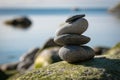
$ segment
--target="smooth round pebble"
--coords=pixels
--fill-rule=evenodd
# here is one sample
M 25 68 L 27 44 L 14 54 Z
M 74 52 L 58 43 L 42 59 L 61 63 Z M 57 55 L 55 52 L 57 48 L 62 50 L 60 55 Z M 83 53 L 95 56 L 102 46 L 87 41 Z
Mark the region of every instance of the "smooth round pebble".
M 83 35 L 71 34 L 62 34 L 64 35 L 57 36 L 54 38 L 54 42 L 60 45 L 80 45 L 88 43 L 90 40 L 90 38 Z
M 84 18 L 80 18 L 82 19 L 79 19 L 72 23 L 66 23 L 63 25 L 62 26 L 62 27 L 57 30 L 56 33 L 57 36 L 64 34 L 81 34 L 86 31 L 86 30 L 88 27 L 88 21 Z
M 93 58 L 95 54 L 94 52 L 90 47 L 86 46 L 77 46 L 70 45 L 66 46 L 62 46 L 64 47 L 60 48 L 59 53 L 60 58 L 66 61 L 71 63 L 76 62 L 88 60 Z
M 72 16 L 65 21 L 66 22 L 71 23 L 81 18 L 85 17 L 85 14 L 80 14 L 82 15 L 78 15 Z

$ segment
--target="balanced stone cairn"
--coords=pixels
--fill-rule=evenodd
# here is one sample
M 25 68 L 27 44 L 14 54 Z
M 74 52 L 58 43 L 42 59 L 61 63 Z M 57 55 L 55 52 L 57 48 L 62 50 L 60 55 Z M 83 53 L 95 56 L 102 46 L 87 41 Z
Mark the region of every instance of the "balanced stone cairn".
M 91 59 L 94 57 L 95 53 L 92 48 L 91 48 L 87 46 L 81 46 L 84 44 L 88 43 L 90 40 L 90 38 L 86 36 L 82 35 L 82 33 L 86 31 L 88 27 L 88 21 L 84 18 L 82 18 L 86 15 L 82 14 L 84 15 L 76 15 L 71 17 L 66 20 L 65 24 L 56 31 L 56 35 L 54 39 L 54 42 L 58 44 L 63 46 L 64 47 L 60 48 L 59 53 L 60 58 L 68 62 L 70 62 L 70 63 L 83 61 Z

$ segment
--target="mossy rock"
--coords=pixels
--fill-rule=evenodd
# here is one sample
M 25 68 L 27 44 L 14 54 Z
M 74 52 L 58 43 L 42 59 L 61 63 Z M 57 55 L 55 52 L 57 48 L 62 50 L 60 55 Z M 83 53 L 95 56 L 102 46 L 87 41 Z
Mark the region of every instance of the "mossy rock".
M 120 64 L 120 46 L 118 46 L 117 44 L 117 46 L 113 48 L 104 55 L 95 57 L 95 58 L 88 61 L 76 63 L 73 64 L 65 62 L 66 61 L 63 61 L 49 65 L 49 66 L 38 69 L 28 73 L 24 75 L 17 79 L 18 80 L 120 80 L 120 68 L 119 70 Z M 117 52 L 115 51 L 116 49 L 117 51 Z M 118 44 L 120 45 L 120 43 Z
M 50 65 L 51 64 L 56 62 L 61 61 L 60 56 L 59 58 L 58 52 L 60 47 L 50 47 L 52 48 L 47 48 L 39 52 L 39 56 L 38 54 L 35 60 L 34 65 L 35 69 L 38 68 L 39 68 Z
M 120 43 L 119 43 L 111 49 L 105 53 L 104 53 L 106 57 L 110 58 L 111 59 L 120 59 Z

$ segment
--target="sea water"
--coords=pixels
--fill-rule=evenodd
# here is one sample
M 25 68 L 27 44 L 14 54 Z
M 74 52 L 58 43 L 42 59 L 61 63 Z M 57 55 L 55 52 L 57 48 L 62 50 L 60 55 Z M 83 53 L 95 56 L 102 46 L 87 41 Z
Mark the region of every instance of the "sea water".
M 88 45 L 92 47 L 99 46 L 104 46 L 111 47 L 113 46 L 120 41 L 120 20 L 114 16 L 107 12 L 107 9 L 83 9 L 76 11 L 69 9 L 60 9 L 54 8 L 56 9 L 0 9 L 0 64 L 18 61 L 20 56 L 27 52 L 29 49 L 37 47 L 42 47 L 46 41 L 50 38 L 55 36 L 55 32 L 60 26 L 60 24 L 64 23 L 65 20 L 70 16 L 78 14 L 86 14 L 86 17 L 85 17 L 88 21 L 89 22 L 89 26 L 86 32 L 84 32 L 84 35 L 88 36 L 92 39 L 91 40 L 88 44 L 85 45 Z M 14 28 L 12 26 L 8 26 L 3 23 L 7 20 L 8 20 L 16 18 L 22 16 L 27 16 L 32 22 L 32 26 L 28 29 L 26 30 Z

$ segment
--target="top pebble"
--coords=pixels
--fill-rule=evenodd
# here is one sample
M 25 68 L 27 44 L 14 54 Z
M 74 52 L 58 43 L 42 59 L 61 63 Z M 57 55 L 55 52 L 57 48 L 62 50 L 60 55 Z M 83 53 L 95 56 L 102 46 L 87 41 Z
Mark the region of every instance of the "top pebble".
M 83 15 L 76 15 L 71 17 L 66 20 L 67 23 L 71 23 L 81 18 L 85 17 L 85 14 L 81 14 Z

